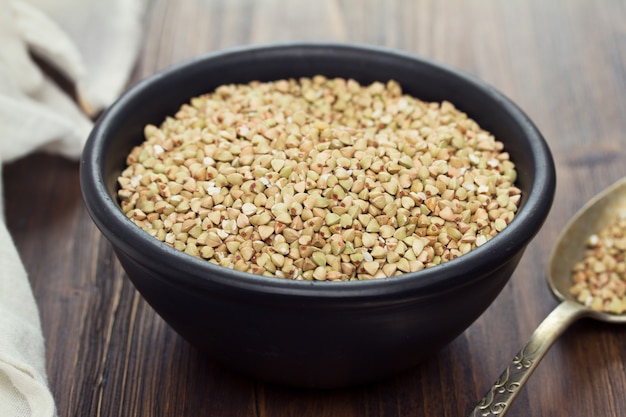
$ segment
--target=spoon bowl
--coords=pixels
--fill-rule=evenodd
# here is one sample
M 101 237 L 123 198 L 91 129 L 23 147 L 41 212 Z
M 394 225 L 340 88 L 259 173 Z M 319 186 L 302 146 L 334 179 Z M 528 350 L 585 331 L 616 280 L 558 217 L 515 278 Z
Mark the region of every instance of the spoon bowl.
M 584 314 L 598 320 L 610 322 L 626 323 L 626 314 L 613 314 L 593 310 L 580 304 L 569 291 L 572 284 L 571 275 L 572 261 L 582 259 L 585 249 L 585 242 L 587 237 L 603 229 L 620 216 L 626 215 L 626 177 L 608 187 L 585 204 L 566 226 L 550 256 L 547 280 L 550 288 L 554 295 L 561 301 L 572 301 L 585 310 Z
M 523 386 L 556 339 L 576 320 L 587 317 L 606 322 L 617 323 L 626 323 L 626 313 L 618 314 L 597 311 L 579 302 L 569 291 L 572 284 L 571 270 L 574 263 L 583 257 L 588 236 L 601 230 L 626 213 L 626 178 L 622 178 L 601 192 L 584 205 L 569 222 L 560 236 L 550 256 L 547 277 L 548 286 L 560 303 L 543 321 L 482 399 L 470 413 L 472 417 L 504 416 Z

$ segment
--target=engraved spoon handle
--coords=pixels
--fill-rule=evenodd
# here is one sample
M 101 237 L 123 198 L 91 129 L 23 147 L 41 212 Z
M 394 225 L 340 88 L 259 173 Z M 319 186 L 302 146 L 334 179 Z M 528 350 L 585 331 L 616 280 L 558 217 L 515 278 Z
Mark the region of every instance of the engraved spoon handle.
M 501 375 L 470 414 L 470 417 L 504 416 L 523 386 L 556 339 L 566 330 L 569 325 L 586 313 L 586 309 L 581 305 L 572 301 L 563 301 L 547 316 L 534 332 L 525 346 L 521 349 Z

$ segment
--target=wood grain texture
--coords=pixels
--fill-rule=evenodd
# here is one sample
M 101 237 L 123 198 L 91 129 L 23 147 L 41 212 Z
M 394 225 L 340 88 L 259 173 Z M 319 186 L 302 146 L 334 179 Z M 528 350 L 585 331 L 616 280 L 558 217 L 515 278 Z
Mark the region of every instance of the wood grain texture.
M 621 0 L 498 0 L 362 0 L 187 0 L 181 1 L 151 0 L 144 22 L 145 41 L 132 83 L 174 63 L 217 49 L 256 43 L 292 41 L 344 41 L 386 46 L 431 58 L 481 78 L 511 97 L 533 120 L 546 137 L 557 163 L 558 184 L 556 200 L 546 224 L 530 246 L 511 280 L 491 307 L 464 333 L 434 357 L 402 375 L 366 386 L 334 391 L 312 391 L 273 386 L 235 375 L 198 353 L 171 330 L 141 298 L 124 275 L 108 243 L 100 236 L 81 203 L 77 163 L 38 153 L 4 167 L 6 218 L 28 272 L 40 309 L 47 345 L 49 382 L 57 402 L 59 416 L 250 417 L 379 417 L 466 416 L 543 318 L 556 304 L 543 279 L 548 256 L 560 230 L 585 200 L 626 173 L 626 3 Z M 583 320 L 564 334 L 546 356 L 507 416 L 619 417 L 626 408 L 626 328 Z

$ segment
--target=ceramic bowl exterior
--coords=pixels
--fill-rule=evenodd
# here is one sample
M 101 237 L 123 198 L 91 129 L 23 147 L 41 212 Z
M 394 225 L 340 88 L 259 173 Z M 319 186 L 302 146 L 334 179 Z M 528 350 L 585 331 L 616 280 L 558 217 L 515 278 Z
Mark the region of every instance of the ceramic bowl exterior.
M 538 232 L 548 214 L 555 191 L 554 163 L 546 142 L 534 125 L 514 103 L 490 86 L 455 69 L 397 51 L 360 45 L 340 44 L 275 44 L 233 49 L 205 55 L 167 69 L 136 84 L 101 116 L 88 140 L 81 162 L 81 185 L 85 203 L 96 225 L 110 242 L 129 279 L 157 313 L 185 339 L 219 363 L 251 377 L 282 384 L 319 388 L 335 388 L 370 382 L 406 370 L 438 351 L 469 327 L 495 299 L 510 278 L 528 243 Z M 210 91 L 222 84 L 318 75 L 352 78 L 363 83 L 393 79 L 399 82 L 405 92 L 426 101 L 449 100 L 503 142 L 518 170 L 517 186 L 523 191 L 520 209 L 509 227 L 478 249 L 437 267 L 390 278 L 355 282 L 308 282 L 253 275 L 221 267 L 177 251 L 145 233 L 128 220 L 120 210 L 116 196 L 116 180 L 132 147 L 143 141 L 143 126 L 149 123 L 157 124 L 194 96 Z

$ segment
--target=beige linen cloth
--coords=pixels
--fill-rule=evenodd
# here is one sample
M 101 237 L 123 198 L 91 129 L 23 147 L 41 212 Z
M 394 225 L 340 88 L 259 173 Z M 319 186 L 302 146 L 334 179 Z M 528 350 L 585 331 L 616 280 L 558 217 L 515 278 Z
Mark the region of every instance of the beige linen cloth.
M 77 159 L 92 126 L 91 116 L 113 102 L 125 87 L 140 46 L 144 0 L 0 0 L 0 165 L 36 150 L 49 151 Z M 47 383 L 44 344 L 38 311 L 27 275 L 2 216 L 0 216 L 0 417 L 56 417 L 55 402 Z M 49 63 L 74 82 L 80 101 L 78 105 L 47 77 L 32 58 L 33 54 Z M 0 207 L 4 206 L 0 191 Z

